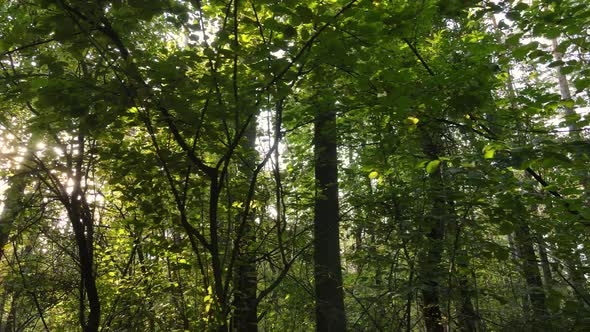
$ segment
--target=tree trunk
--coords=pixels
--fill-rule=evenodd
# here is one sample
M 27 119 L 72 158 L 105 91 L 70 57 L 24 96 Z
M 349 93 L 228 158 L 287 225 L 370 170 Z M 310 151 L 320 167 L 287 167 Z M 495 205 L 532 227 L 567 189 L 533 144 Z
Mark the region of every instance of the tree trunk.
M 12 230 L 14 221 L 20 210 L 24 208 L 21 203 L 22 198 L 25 194 L 25 190 L 31 178 L 27 173 L 26 169 L 33 169 L 34 165 L 34 148 L 33 144 L 38 136 L 35 135 L 29 139 L 26 156 L 21 167 L 21 170 L 15 170 L 15 174 L 9 178 L 6 184 L 7 188 L 4 194 L 4 207 L 0 215 L 0 260 L 4 254 L 4 247 L 7 245 L 10 234 Z
M 527 292 L 532 308 L 533 313 L 532 320 L 533 326 L 537 328 L 541 327 L 547 318 L 547 312 L 545 295 L 536 255 L 533 246 L 533 242 L 528 225 L 526 223 L 522 223 L 517 229 L 515 235 L 515 240 L 520 256 L 522 267 L 522 271 L 524 275 L 527 286 Z
M 98 332 L 100 325 L 100 310 L 101 308 L 96 283 L 96 277 L 94 269 L 93 244 L 94 229 L 93 228 L 93 220 L 90 209 L 85 199 L 85 194 L 82 188 L 82 177 L 84 173 L 83 166 L 85 153 L 84 148 L 84 137 L 80 135 L 77 142 L 79 151 L 78 152 L 72 193 L 67 201 L 63 199 L 73 229 L 76 242 L 78 248 L 83 289 L 87 299 L 89 307 L 88 319 L 85 320 L 84 296 L 80 296 L 80 309 L 81 325 L 84 332 Z
M 572 100 L 569 85 L 567 78 L 561 71 L 561 65 L 556 68 L 557 72 L 557 77 L 559 85 L 561 100 Z M 563 56 L 558 50 L 558 44 L 555 38 L 552 41 L 552 50 L 555 61 L 562 61 Z M 566 116 L 571 116 L 576 114 L 575 110 L 571 107 L 565 107 L 565 112 Z M 571 136 L 575 131 L 577 126 L 573 123 L 568 126 Z
M 428 248 L 424 254 L 420 261 L 420 278 L 422 282 L 422 291 L 423 303 L 422 308 L 427 332 L 444 332 L 439 298 L 440 288 L 438 279 L 440 278 L 440 265 L 443 249 L 442 241 L 444 237 L 444 224 L 442 216 L 434 214 L 428 218 L 432 225 L 430 231 L 427 235 L 428 241 Z M 435 206 L 432 210 L 440 210 L 440 202 L 435 202 Z
M 583 272 L 579 270 L 583 265 L 579 254 L 577 248 L 573 248 L 573 257 L 566 262 L 569 277 L 572 284 L 576 289 L 574 292 L 578 298 L 579 304 L 584 305 L 588 296 L 586 290 L 586 279 Z M 580 126 L 573 122 L 577 113 L 573 107 L 564 107 L 566 117 L 569 117 L 570 124 L 568 126 L 570 139 L 583 139 L 582 135 L 579 130 Z M 561 72 L 561 66 L 556 67 L 561 99 L 564 100 L 572 100 L 571 94 L 568 81 L 567 76 Z M 581 170 L 580 182 L 583 188 L 586 199 L 586 204 L 590 203 L 590 175 L 587 170 Z M 555 61 L 561 61 L 564 57 L 558 50 L 558 42 L 556 38 L 552 39 L 553 54 Z M 584 156 L 579 155 L 578 158 L 584 158 Z
M 238 222 L 243 223 L 242 234 L 238 234 L 240 240 L 235 244 L 239 247 L 234 269 L 235 273 L 234 278 L 235 287 L 234 302 L 235 311 L 234 320 L 234 330 L 240 332 L 254 332 L 258 331 L 257 303 L 257 278 L 256 257 L 253 251 L 256 238 L 255 209 L 251 208 L 247 216 L 239 215 Z M 256 121 L 251 121 L 245 136 L 247 141 L 244 145 L 247 156 L 245 159 L 248 163 L 244 169 L 244 176 L 247 181 L 244 187 L 248 188 L 251 181 L 256 181 L 251 177 L 255 175 L 251 170 L 256 161 Z
M 26 175 L 21 173 L 22 174 L 15 174 L 9 179 L 7 184 L 8 188 L 5 193 L 4 207 L 0 215 L 0 260 L 4 254 L 4 248 L 8 242 L 9 236 L 12 229 L 14 220 L 20 209 L 22 209 L 21 198 L 24 194 L 27 183 L 27 179 Z
M 315 176 L 316 186 L 314 216 L 314 264 L 316 303 L 316 331 L 321 332 L 341 332 L 346 331 L 346 320 L 343 297 L 343 290 L 339 238 L 339 214 L 338 191 L 337 146 L 336 115 L 334 111 L 326 110 L 320 110 L 315 121 L 314 132 Z
M 442 312 L 440 305 L 440 290 L 439 281 L 443 273 L 441 266 L 442 253 L 444 249 L 443 244 L 445 229 L 445 220 L 449 216 L 444 189 L 442 167 L 441 165 L 437 170 L 430 174 L 429 179 L 430 186 L 429 191 L 432 204 L 430 214 L 426 216 L 427 237 L 428 241 L 426 248 L 422 253 L 419 262 L 419 278 L 422 284 L 422 296 L 423 298 L 422 309 L 427 332 L 444 332 Z M 420 124 L 420 129 L 422 137 L 422 149 L 426 156 L 432 160 L 438 159 L 440 151 L 440 146 L 431 136 L 433 131 L 429 130 Z
M 541 238 L 537 238 L 537 242 L 541 266 L 543 272 L 544 284 L 546 289 L 549 290 L 554 282 L 552 275 L 551 270 L 546 247 L 545 249 L 546 243 Z
M 461 301 L 459 305 L 459 325 L 460 331 L 465 332 L 475 332 L 479 330 L 478 327 L 480 323 L 479 315 L 478 315 L 473 306 L 471 299 L 473 291 L 470 283 L 466 275 L 461 275 L 459 282 L 459 293 Z
M 240 244 L 241 248 L 236 261 L 234 282 L 235 282 L 234 304 L 235 308 L 234 327 L 234 331 L 247 332 L 255 332 L 258 330 L 257 321 L 257 276 L 255 256 L 248 251 L 252 249 L 252 245 L 255 240 L 254 229 L 252 222 L 254 222 L 253 217 L 246 217 L 249 219 L 244 228 L 244 235 Z
M 479 315 L 473 305 L 472 298 L 475 292 L 475 290 L 469 278 L 470 274 L 468 251 L 464 249 L 462 254 L 464 258 L 457 260 L 457 269 L 455 272 L 458 276 L 459 299 L 458 308 L 458 312 L 459 330 L 463 332 L 475 332 L 480 330 L 481 323 Z M 457 234 L 457 236 L 456 242 L 460 242 Z M 459 235 L 459 226 L 457 233 Z
M 89 310 L 88 319 L 81 322 L 84 332 L 95 332 L 99 330 L 100 314 L 100 304 L 95 279 L 91 249 L 92 244 L 87 240 L 80 210 L 80 201 L 74 198 L 70 210 L 69 217 L 73 227 L 76 241 L 78 247 L 81 273 L 81 279 L 84 291 L 88 300 Z M 85 307 L 81 305 L 81 311 Z M 84 317 L 83 312 L 80 317 Z M 80 300 L 84 301 L 83 296 Z

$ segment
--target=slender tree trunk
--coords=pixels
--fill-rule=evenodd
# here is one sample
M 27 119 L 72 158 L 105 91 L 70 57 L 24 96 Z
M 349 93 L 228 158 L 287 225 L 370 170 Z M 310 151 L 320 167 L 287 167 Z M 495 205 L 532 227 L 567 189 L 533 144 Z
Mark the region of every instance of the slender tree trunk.
M 470 263 L 467 250 L 463 250 L 462 254 L 465 258 L 457 260 L 457 270 L 453 272 L 457 273 L 459 295 L 458 312 L 459 330 L 465 332 L 474 332 L 480 330 L 480 318 L 473 305 L 472 299 L 474 292 L 474 288 L 469 278 L 470 274 L 469 262 Z M 459 236 L 461 229 L 456 221 L 457 228 L 456 247 L 460 247 L 459 240 Z
M 17 293 L 13 293 L 10 304 L 8 312 L 8 315 L 5 328 L 6 328 L 6 332 L 11 332 L 15 331 L 18 326 L 17 321 L 17 306 L 16 299 L 20 296 L 20 292 L 15 292 Z
M 558 66 L 556 70 L 557 70 L 557 76 L 559 85 L 561 100 L 572 100 L 569 85 L 567 78 L 561 71 L 561 66 Z M 553 54 L 555 61 L 562 61 L 562 54 L 558 50 L 558 43 L 556 38 L 552 39 Z M 571 107 L 565 107 L 565 112 L 566 116 L 571 116 L 575 114 L 575 110 Z M 568 126 L 570 130 L 570 134 L 572 134 L 576 128 L 575 124 L 571 124 Z
M 579 270 L 583 265 L 577 249 L 573 247 L 573 256 L 566 264 L 567 271 L 572 284 L 578 289 L 575 292 L 581 305 L 585 303 L 584 297 L 588 297 L 585 289 L 586 287 L 586 279 L 583 272 Z M 561 71 L 561 65 L 556 68 L 561 100 L 572 100 L 571 94 L 567 77 Z M 581 139 L 582 135 L 579 131 L 580 127 L 572 119 L 576 114 L 575 108 L 567 106 L 565 109 L 565 115 L 571 119 L 568 120 L 573 121 L 568 125 L 569 133 L 569 137 L 572 139 Z M 584 170 L 580 178 L 580 183 L 584 189 L 584 193 L 587 198 L 585 203 L 590 203 L 590 175 L 588 171 Z M 558 42 L 556 38 L 552 39 L 553 54 L 555 61 L 560 61 L 563 59 L 563 55 L 558 51 Z
M 550 289 L 553 284 L 553 279 L 550 265 L 547 252 L 545 240 L 544 242 L 541 238 L 538 238 L 537 241 L 538 248 L 540 261 L 543 274 L 544 282 L 546 290 Z
M 321 109 L 315 121 L 314 132 L 315 175 L 316 185 L 314 216 L 314 264 L 316 303 L 316 331 L 321 332 L 346 332 L 346 318 L 344 306 L 339 237 L 339 213 L 338 190 L 337 149 L 336 115 L 333 110 Z
M 85 142 L 84 137 L 80 135 L 77 142 L 78 146 L 78 154 L 76 160 L 73 188 L 72 194 L 67 198 L 68 202 L 64 201 L 73 230 L 78 249 L 79 255 L 81 274 L 81 280 L 84 292 L 88 301 L 89 311 L 87 320 L 84 319 L 84 297 L 81 296 L 80 316 L 82 319 L 81 324 L 84 332 L 98 332 L 100 325 L 100 312 L 101 308 L 96 283 L 96 277 L 94 269 L 93 240 L 93 220 L 90 209 L 85 199 L 85 194 L 82 188 L 82 181 L 84 172 L 83 167 L 85 152 L 84 148 Z
M 235 263 L 234 274 L 235 291 L 234 298 L 235 315 L 234 320 L 234 330 L 241 332 L 254 332 L 258 331 L 257 305 L 257 278 L 256 257 L 254 251 L 254 244 L 256 240 L 255 208 L 251 208 L 249 214 L 243 218 L 245 216 L 239 215 L 238 222 L 244 222 L 243 232 L 238 243 L 238 256 Z M 256 122 L 252 120 L 246 133 L 247 142 L 244 147 L 248 156 L 246 159 L 250 165 L 244 166 L 244 176 L 247 182 L 246 189 L 249 185 L 248 181 L 253 181 L 251 169 L 256 164 Z
M 257 306 L 257 280 L 256 257 L 254 251 L 256 238 L 255 207 L 252 207 L 247 215 L 240 215 L 237 239 L 237 256 L 234 269 L 234 283 L 235 288 L 234 299 L 235 313 L 234 322 L 236 332 L 254 332 L 258 331 Z M 241 110 L 239 106 L 243 101 L 239 93 L 238 74 L 238 53 L 240 49 L 239 34 L 239 6 L 243 5 L 237 0 L 233 0 L 233 44 L 235 52 L 233 56 L 233 71 L 232 78 L 233 96 L 236 107 L 235 124 L 237 128 L 240 124 L 240 114 Z M 245 181 L 245 188 L 250 188 L 250 184 L 257 180 L 252 177 L 256 176 L 252 170 L 257 161 L 256 138 L 257 121 L 255 114 L 248 124 L 242 145 L 246 154 L 245 159 L 247 164 L 242 171 Z
M 211 317 L 210 318 L 215 324 L 217 331 L 221 332 L 225 332 L 227 328 L 226 316 L 228 303 L 226 301 L 223 283 L 223 270 L 221 260 L 221 255 L 218 228 L 218 208 L 220 193 L 218 174 L 215 174 L 215 176 L 210 178 L 209 203 L 209 221 L 210 243 L 210 249 L 213 277 L 213 292 L 217 306 L 218 304 L 218 310 L 211 309 L 210 313 Z M 219 316 L 213 316 L 216 312 Z
M 578 250 L 574 249 L 570 257 L 566 263 L 565 268 L 570 281 L 574 288 L 574 294 L 581 305 L 587 305 L 587 302 L 590 297 L 587 292 L 586 287 L 587 280 L 582 269 L 583 269 L 583 264 L 580 258 L 580 254 Z
M 235 281 L 235 287 L 234 304 L 235 308 L 234 329 L 237 331 L 250 332 L 255 332 L 258 330 L 257 321 L 257 275 L 255 257 L 251 254 L 252 246 L 255 240 L 254 227 L 251 223 L 254 218 L 248 217 L 249 220 L 244 228 L 245 235 L 243 236 L 239 255 L 236 261 L 234 283 Z
M 517 294 L 522 296 L 521 300 L 522 302 L 522 309 L 524 320 L 528 322 L 530 315 L 529 311 L 530 311 L 528 295 L 528 291 L 522 294 L 516 291 L 513 286 L 512 291 L 515 299 L 517 302 Z M 514 262 L 520 262 L 520 257 L 522 256 L 515 242 L 515 233 L 507 235 L 507 237 L 511 253 L 511 257 Z M 522 265 L 519 265 L 521 274 L 525 274 L 522 269 Z
M 460 331 L 474 332 L 479 330 L 480 322 L 480 318 L 473 305 L 472 298 L 474 293 L 474 288 L 470 280 L 472 272 L 469 267 L 470 261 L 469 251 L 462 245 L 462 237 L 464 233 L 463 225 L 459 218 L 452 202 L 448 202 L 449 219 L 449 223 L 446 230 L 447 234 L 454 234 L 454 241 L 451 255 L 451 263 L 449 271 L 449 302 L 455 289 L 452 281 L 457 280 L 457 286 L 458 294 L 455 298 L 457 310 L 458 327 Z M 448 305 L 450 311 L 450 302 Z M 448 316 L 452 316 L 449 312 Z
M 89 242 L 85 234 L 86 232 L 82 215 L 80 203 L 77 198 L 73 198 L 70 208 L 69 217 L 73 227 L 76 241 L 78 247 L 83 288 L 88 301 L 89 309 L 88 319 L 81 322 L 84 332 L 95 332 L 99 330 L 100 316 L 100 305 L 98 293 L 96 286 L 92 255 L 91 250 L 92 243 Z M 81 318 L 85 315 L 81 314 Z M 85 308 L 82 305 L 81 309 Z
M 4 208 L 0 214 L 0 260 L 4 254 L 4 248 L 8 242 L 9 236 L 13 226 L 14 219 L 22 207 L 21 202 L 27 183 L 27 178 L 25 174 L 22 173 L 13 175 L 9 180 L 7 184 L 8 188 L 5 192 Z
M 5 289 L 4 288 L 2 299 L 1 297 L 0 304 L 0 332 L 4 332 L 4 322 L 5 310 L 5 306 L 6 300 L 8 296 L 8 291 Z
M 478 326 L 480 322 L 479 316 L 474 308 L 471 298 L 473 293 L 471 285 L 466 275 L 461 275 L 459 282 L 459 290 L 461 302 L 459 305 L 459 325 L 460 331 L 465 332 L 475 332 L 479 330 Z
M 24 161 L 25 167 L 21 167 L 21 170 L 16 170 L 14 175 L 8 179 L 6 186 L 8 186 L 4 194 L 5 198 L 3 202 L 5 206 L 0 214 L 0 261 L 4 253 L 4 247 L 7 245 L 9 237 L 13 227 L 14 220 L 21 209 L 23 208 L 21 200 L 24 195 L 27 186 L 31 179 L 26 170 L 34 165 L 34 147 L 33 145 L 38 135 L 35 135 L 29 139 L 26 156 Z
M 515 235 L 515 241 L 519 251 L 522 267 L 522 271 L 524 275 L 527 286 L 528 297 L 530 301 L 533 313 L 532 320 L 533 323 L 536 328 L 540 328 L 544 323 L 547 318 L 547 313 L 546 300 L 542 281 L 536 256 L 533 245 L 533 240 L 531 236 L 529 228 L 526 223 L 522 223 L 517 229 Z

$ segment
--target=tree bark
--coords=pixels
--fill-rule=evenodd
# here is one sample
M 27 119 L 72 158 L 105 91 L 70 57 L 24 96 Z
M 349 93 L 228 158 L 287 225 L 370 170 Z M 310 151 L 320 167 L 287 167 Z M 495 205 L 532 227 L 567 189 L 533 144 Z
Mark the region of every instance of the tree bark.
M 474 308 L 471 300 L 472 294 L 472 289 L 467 277 L 462 275 L 459 284 L 460 295 L 461 301 L 459 311 L 459 325 L 460 331 L 465 332 L 474 332 L 479 330 L 478 328 L 480 321 L 479 315 L 476 312 Z
M 13 228 L 13 224 L 16 217 L 20 210 L 24 208 L 21 201 L 25 193 L 25 190 L 31 179 L 26 170 L 34 168 L 34 143 L 37 138 L 35 134 L 29 141 L 27 145 L 27 153 L 20 170 L 15 170 L 15 174 L 7 180 L 7 188 L 4 194 L 4 207 L 0 215 L 0 260 L 4 254 L 4 248 L 8 242 L 10 234 Z
M 9 236 L 13 226 L 14 219 L 22 207 L 21 203 L 21 199 L 23 196 L 28 181 L 26 175 L 21 173 L 13 175 L 8 181 L 8 188 L 5 192 L 4 208 L 0 216 L 0 260 L 4 254 L 4 248 L 8 242 Z
M 584 305 L 588 295 L 585 290 L 587 282 L 583 272 L 579 270 L 583 265 L 582 260 L 578 252 L 577 248 L 573 248 L 573 257 L 566 262 L 566 266 L 571 283 L 578 289 L 574 292 L 580 304 Z M 582 135 L 579 130 L 580 126 L 575 123 L 576 110 L 572 107 L 564 107 L 566 117 L 569 117 L 570 124 L 568 126 L 569 132 L 568 136 L 572 139 L 583 139 Z M 561 70 L 561 66 L 557 66 L 556 70 L 561 99 L 564 100 L 572 100 L 571 94 L 567 77 Z M 586 204 L 590 203 L 590 175 L 587 170 L 581 170 L 580 182 L 584 190 L 584 194 L 586 198 Z M 562 61 L 563 56 L 558 49 L 558 39 L 552 39 L 553 54 L 555 61 Z M 585 158 L 579 155 L 578 158 Z
M 439 289 L 440 265 L 443 249 L 442 241 L 444 237 L 444 223 L 441 216 L 433 213 L 429 218 L 432 225 L 427 236 L 429 244 L 427 249 L 420 261 L 420 278 L 422 282 L 422 293 L 423 301 L 422 308 L 427 332 L 443 332 L 442 314 L 440 306 L 439 296 L 440 291 Z M 436 210 L 440 211 L 441 207 L 440 202 L 435 202 L 435 207 L 433 207 L 433 212 Z
M 444 332 L 442 312 L 440 305 L 440 290 L 439 281 L 443 272 L 441 266 L 442 253 L 444 249 L 443 244 L 445 229 L 445 220 L 449 216 L 444 189 L 442 167 L 441 166 L 429 176 L 429 195 L 432 205 L 430 213 L 425 218 L 428 243 L 426 248 L 421 254 L 419 262 L 419 279 L 422 285 L 422 299 L 423 297 L 422 309 L 427 332 Z M 438 159 L 440 151 L 440 146 L 431 135 L 434 131 L 429 130 L 420 124 L 423 151 L 430 160 Z
M 83 167 L 85 153 L 84 146 L 85 142 L 84 137 L 80 135 L 77 142 L 78 146 L 78 154 L 75 167 L 75 174 L 73 174 L 73 190 L 69 198 L 63 200 L 73 229 L 76 242 L 78 248 L 81 273 L 81 281 L 88 303 L 89 308 L 88 319 L 84 319 L 85 313 L 84 296 L 80 296 L 80 313 L 82 330 L 85 332 L 98 332 L 100 325 L 100 313 L 101 307 L 98 292 L 96 285 L 96 277 L 94 269 L 93 240 L 94 235 L 93 220 L 90 209 L 86 201 L 84 192 L 82 189 L 82 180 L 84 172 Z
M 517 229 L 515 233 L 515 240 L 520 256 L 522 266 L 522 270 L 527 286 L 528 297 L 530 301 L 533 313 L 532 320 L 533 325 L 537 328 L 539 328 L 543 325 L 547 318 L 547 311 L 545 294 L 537 260 L 533 245 L 533 240 L 527 223 L 522 223 Z
M 543 272 L 544 284 L 546 289 L 549 290 L 553 284 L 553 279 L 550 265 L 546 247 L 545 249 L 546 243 L 541 238 L 537 238 L 537 242 L 541 266 Z
M 240 240 L 236 244 L 239 248 L 234 270 L 235 272 L 234 281 L 235 285 L 234 304 L 235 309 L 234 322 L 234 330 L 240 332 L 258 332 L 257 301 L 257 276 L 256 257 L 254 251 L 254 244 L 256 240 L 255 208 L 251 208 L 247 216 L 239 215 L 238 221 L 244 223 L 242 234 L 238 234 Z M 256 130 L 257 122 L 252 120 L 245 135 L 247 141 L 244 145 L 245 152 L 247 155 L 246 159 L 250 165 L 245 165 L 243 174 L 248 181 L 256 181 L 252 178 L 253 174 L 251 170 L 256 161 Z M 246 189 L 251 183 L 245 183 Z
M 314 154 L 316 190 L 314 212 L 314 264 L 316 303 L 316 332 L 341 332 L 346 331 L 346 320 L 343 297 L 343 289 L 339 237 L 339 212 L 338 189 L 337 146 L 336 115 L 334 111 L 321 109 L 315 120 L 314 129 Z

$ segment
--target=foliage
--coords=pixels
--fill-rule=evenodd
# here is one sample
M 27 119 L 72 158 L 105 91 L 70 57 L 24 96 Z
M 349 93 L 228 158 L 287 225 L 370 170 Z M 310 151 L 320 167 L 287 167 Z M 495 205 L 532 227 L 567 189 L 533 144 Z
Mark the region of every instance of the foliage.
M 355 331 L 438 331 L 587 330 L 590 301 L 588 274 L 589 178 L 588 117 L 588 19 L 590 11 L 583 1 L 337 1 L 203 1 L 159 0 L 155 1 L 11 0 L 0 2 L 0 173 L 4 186 L 4 201 L 0 219 L 0 330 L 146 330 L 153 331 L 222 330 L 251 331 L 244 321 L 263 331 L 307 331 L 315 327 L 313 241 L 314 201 L 325 199 L 315 191 L 313 126 L 326 110 L 337 113 L 340 230 L 344 295 L 348 328 Z

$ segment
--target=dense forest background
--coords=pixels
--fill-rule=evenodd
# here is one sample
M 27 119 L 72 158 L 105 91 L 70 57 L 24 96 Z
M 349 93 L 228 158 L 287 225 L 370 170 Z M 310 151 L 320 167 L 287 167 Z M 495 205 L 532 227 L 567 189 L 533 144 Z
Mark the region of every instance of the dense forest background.
M 0 331 L 442 331 L 590 331 L 589 250 L 590 206 L 590 145 L 588 141 L 590 88 L 590 7 L 585 0 L 475 1 L 441 0 L 0 0 L 0 175 L 3 197 L 0 215 Z

